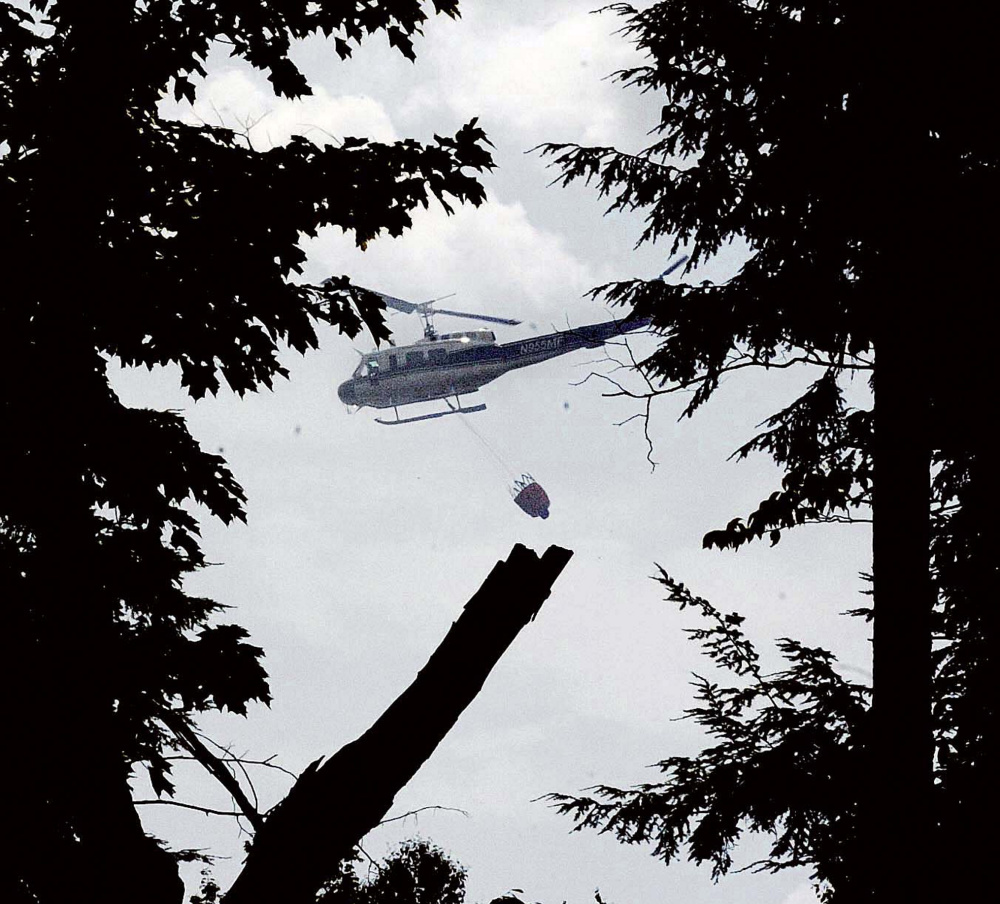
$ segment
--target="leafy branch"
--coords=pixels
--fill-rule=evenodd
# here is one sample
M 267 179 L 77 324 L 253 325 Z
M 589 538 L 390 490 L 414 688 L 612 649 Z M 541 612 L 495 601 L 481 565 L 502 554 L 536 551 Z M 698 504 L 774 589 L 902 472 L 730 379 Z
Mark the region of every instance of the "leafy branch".
M 669 863 L 679 858 L 684 847 L 696 863 L 709 862 L 715 880 L 733 868 L 732 849 L 746 830 L 771 835 L 770 855 L 744 868 L 774 872 L 796 866 L 812 865 L 816 882 L 830 885 L 843 863 L 823 852 L 846 849 L 857 842 L 858 792 L 863 764 L 863 739 L 869 688 L 846 681 L 833 667 L 833 655 L 782 637 L 776 644 L 788 666 L 772 675 L 761 672 L 757 651 L 741 631 L 742 617 L 735 613 L 726 615 L 660 570 L 659 580 L 682 609 L 694 606 L 711 625 L 687 630 L 688 636 L 700 644 L 714 664 L 751 683 L 726 688 L 699 677 L 696 682 L 698 704 L 683 714 L 703 727 L 716 742 L 694 757 L 671 757 L 656 764 L 664 779 L 624 789 L 603 784 L 588 789 L 588 795 L 546 794 L 557 811 L 574 819 L 574 830 L 591 829 L 612 834 L 624 844 L 651 843 L 655 856 Z

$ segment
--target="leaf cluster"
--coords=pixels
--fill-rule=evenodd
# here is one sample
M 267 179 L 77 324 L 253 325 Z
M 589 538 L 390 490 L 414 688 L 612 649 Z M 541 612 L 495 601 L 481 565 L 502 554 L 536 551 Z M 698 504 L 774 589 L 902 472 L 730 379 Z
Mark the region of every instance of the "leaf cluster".
M 0 326 L 11 351 L 13 367 L 31 375 L 48 353 L 54 375 L 4 393 L 10 470 L 0 495 L 5 573 L 12 599 L 24 600 L 24 630 L 41 632 L 48 617 L 31 600 L 37 554 L 53 511 L 37 507 L 37 493 L 52 468 L 75 472 L 69 479 L 83 482 L 96 549 L 92 563 L 115 619 L 121 687 L 120 714 L 131 721 L 125 737 L 146 737 L 129 756 L 148 757 L 163 739 L 151 721 L 157 707 L 178 707 L 185 712 L 214 707 L 244 712 L 248 701 L 269 699 L 259 653 L 234 626 L 207 625 L 218 605 L 186 595 L 182 579 L 205 564 L 193 503 L 227 523 L 243 517 L 244 493 L 221 457 L 200 449 L 177 413 L 130 409 L 121 405 L 107 384 L 106 360 L 113 357 L 130 366 L 179 365 L 183 383 L 194 398 L 219 390 L 222 379 L 237 393 L 255 390 L 286 374 L 277 354 L 284 344 L 302 352 L 317 345 L 316 322 L 332 324 L 353 336 L 365 322 L 377 338 L 388 336 L 377 296 L 352 286 L 346 275 L 315 287 L 296 282 L 305 259 L 299 241 L 330 225 L 352 231 L 361 246 L 384 232 L 396 236 L 409 226 L 412 209 L 438 201 L 450 210 L 450 199 L 481 203 L 484 190 L 471 174 L 492 166 L 485 136 L 475 121 L 427 146 L 408 139 L 389 145 L 348 137 L 338 146 L 318 147 L 299 137 L 285 146 L 257 152 L 229 129 L 164 120 L 156 106 L 172 80 L 175 95 L 193 98 L 191 75 L 205 75 L 204 62 L 213 43 L 226 42 L 234 55 L 267 72 L 278 94 L 300 96 L 310 89 L 288 56 L 291 42 L 318 31 L 333 38 L 339 55 L 380 30 L 406 56 L 427 15 L 416 0 L 333 3 L 181 2 L 120 4 L 106 24 L 117 41 L 115 60 L 89 58 L 81 46 L 89 27 L 69 6 L 39 1 L 27 6 L 1 3 L 0 140 L 9 149 L 0 159 L 0 207 L 8 227 L 10 260 L 20 261 L 0 308 Z M 52 196 L 73 151 L 65 143 L 79 102 L 91 106 L 95 125 L 114 124 L 117 143 L 104 146 L 106 161 L 73 196 Z M 61 377 L 72 381 L 85 417 L 66 420 L 67 444 L 62 462 L 45 455 L 35 423 L 53 399 L 45 395 Z M 87 230 L 65 254 L 65 268 L 48 287 L 34 278 L 54 252 L 61 211 Z M 454 0 L 435 0 L 435 11 L 457 16 Z M 82 93 L 103 86 L 105 94 Z
M 309 89 L 288 56 L 289 42 L 320 30 L 352 43 L 383 27 L 395 45 L 405 52 L 426 16 L 416 0 L 384 0 L 380 2 L 260 4 L 238 1 L 207 4 L 187 2 L 137 4 L 126 22 L 118 24 L 115 73 L 74 72 L 98 65 L 73 50 L 81 25 L 61 6 L 50 7 L 47 21 L 4 2 L 2 22 L 10 37 L 0 70 L 5 114 L 0 119 L 0 138 L 11 150 L 1 159 L 0 205 L 11 221 L 11 258 L 30 266 L 52 250 L 38 245 L 55 237 L 59 208 L 75 213 L 71 198 L 46 196 L 49 172 L 67 164 L 71 125 L 114 128 L 115 145 L 92 178 L 100 181 L 100 211 L 88 223 L 87 254 L 110 283 L 88 303 L 88 325 L 96 348 L 131 365 L 179 364 L 193 397 L 218 390 L 220 376 L 238 393 L 268 385 L 285 371 L 276 358 L 282 343 L 301 352 L 316 346 L 315 321 L 327 322 L 354 336 L 364 321 L 378 339 L 388 335 L 380 314 L 343 283 L 336 287 L 307 286 L 298 281 L 305 260 L 299 242 L 330 225 L 353 233 L 360 247 L 382 234 L 398 236 L 411 224 L 412 211 L 436 200 L 450 210 L 453 201 L 480 204 L 485 196 L 474 175 L 493 166 L 485 136 L 474 120 L 451 136 L 437 136 L 428 146 L 408 139 L 390 145 L 346 136 L 339 145 L 316 146 L 302 137 L 262 152 L 247 145 L 233 129 L 163 119 L 156 108 L 168 82 L 189 71 L 204 76 L 204 62 L 213 42 L 228 41 L 233 54 L 269 72 L 277 93 L 295 97 Z M 114 77 L 117 97 L 94 97 L 84 91 L 105 88 Z M 84 122 L 75 108 L 84 103 L 94 110 L 91 123 Z M 437 10 L 456 15 L 455 2 L 438 2 Z M 30 334 L 24 321 L 4 325 Z M 182 93 L 191 100 L 195 87 L 189 81 Z M 116 78 L 119 67 L 132 74 L 128 79 Z M 30 304 L 18 313 L 30 319 Z
M 704 728 L 714 742 L 695 757 L 670 756 L 656 765 L 664 778 L 628 789 L 599 785 L 587 796 L 549 795 L 559 812 L 572 816 L 578 829 L 589 828 L 612 834 L 623 843 L 650 843 L 657 857 L 670 864 L 685 852 L 692 861 L 710 864 L 715 880 L 732 869 L 734 847 L 747 830 L 771 835 L 770 855 L 750 867 L 770 871 L 805 865 L 814 867 L 817 882 L 830 883 L 842 878 L 840 856 L 852 845 L 857 822 L 857 786 L 863 771 L 862 749 L 857 741 L 868 707 L 869 689 L 842 679 L 831 653 L 784 638 L 776 644 L 788 666 L 770 675 L 760 672 L 757 650 L 741 629 L 742 618 L 736 614 L 725 615 L 661 570 L 657 579 L 669 590 L 668 599 L 699 610 L 708 625 L 688 630 L 714 664 L 742 680 L 736 686 L 724 686 L 699 676 L 694 683 L 697 704 L 684 714 Z
M 978 361 L 987 348 L 963 322 L 989 284 L 987 270 L 974 264 L 958 275 L 951 263 L 987 252 L 980 211 L 987 198 L 998 198 L 998 148 L 984 128 L 980 111 L 990 104 L 991 77 L 983 67 L 986 37 L 998 14 L 964 1 L 945 24 L 928 10 L 908 15 L 905 41 L 898 33 L 898 22 L 883 9 L 853 0 L 727 0 L 707 5 L 687 0 L 662 0 L 642 10 L 622 2 L 606 8 L 624 19 L 622 31 L 648 62 L 615 74 L 621 84 L 664 98 L 654 143 L 637 153 L 563 143 L 542 145 L 565 183 L 584 181 L 612 200 L 611 210 L 644 210 L 647 225 L 638 242 L 667 238 L 690 255 L 689 269 L 736 240 L 747 245 L 750 260 L 725 285 L 667 285 L 660 281 L 627 280 L 598 288 L 610 302 L 631 306 L 663 332 L 661 346 L 642 366 L 660 385 L 698 386 L 688 414 L 712 395 L 735 353 L 760 366 L 782 366 L 783 356 L 814 352 L 838 367 L 850 366 L 871 350 L 878 312 L 916 317 L 910 297 L 895 298 L 895 288 L 912 284 L 956 303 L 935 316 L 934 345 L 952 370 L 965 367 L 962 347 L 972 340 Z M 984 375 L 964 368 L 962 379 L 941 382 L 936 404 L 942 409 Z
M 708 532 L 702 541 L 705 547 L 736 548 L 767 534 L 773 546 L 780 540 L 782 530 L 801 524 L 834 519 L 857 520 L 859 511 L 870 509 L 873 483 L 872 438 L 873 412 L 869 410 L 848 410 L 834 370 L 829 370 L 797 400 L 765 421 L 767 429 L 740 447 L 732 456 L 743 460 L 753 452 L 766 452 L 784 471 L 781 488 L 762 501 L 746 520 L 734 519 L 724 529 Z
M 405 841 L 380 864 L 372 862 L 366 879 L 360 879 L 354 864 L 362 858 L 359 852 L 352 861 L 341 862 L 337 876 L 325 884 L 316 899 L 323 904 L 463 904 L 465 897 L 466 869 L 448 856 L 441 848 L 424 839 L 417 838 Z
M 616 74 L 620 83 L 664 99 L 652 145 L 637 153 L 565 143 L 543 145 L 564 184 L 583 180 L 611 201 L 611 210 L 647 212 L 639 243 L 667 238 L 690 255 L 692 268 L 734 241 L 746 246 L 749 258 L 738 274 L 721 285 L 632 280 L 601 286 L 594 293 L 650 319 L 661 336 L 658 349 L 639 365 L 653 395 L 691 391 L 686 416 L 710 399 L 726 375 L 747 367 L 820 366 L 823 375 L 734 454 L 767 453 L 786 471 L 781 486 L 749 515 L 705 536 L 705 545 L 730 548 L 816 520 L 856 520 L 873 501 L 874 414 L 846 407 L 839 380 L 851 371 L 874 371 L 874 337 L 927 374 L 927 430 L 934 451 L 931 562 L 936 594 L 933 699 L 935 763 L 933 850 L 981 892 L 993 881 L 980 857 L 977 829 L 994 821 L 998 741 L 995 696 L 1000 629 L 988 597 L 996 583 L 998 481 L 993 442 L 985 427 L 997 391 L 990 341 L 979 300 L 991 292 L 989 235 L 982 212 L 1000 201 L 1000 148 L 982 117 L 994 94 L 987 37 L 998 25 L 998 10 L 963 1 L 948 13 L 847 0 L 660 0 L 641 10 L 624 2 L 610 6 L 647 62 Z M 673 601 L 699 607 L 710 624 L 691 633 L 712 660 L 740 680 L 726 687 L 699 678 L 692 717 L 708 731 L 714 743 L 698 756 L 663 760 L 664 780 L 624 790 L 600 785 L 590 797 L 554 796 L 558 807 L 582 826 L 614 833 L 622 842 L 648 842 L 668 862 L 687 850 L 719 876 L 732 866 L 732 848 L 748 828 L 772 835 L 766 870 L 809 863 L 830 897 L 861 897 L 879 852 L 863 838 L 864 808 L 874 795 L 868 768 L 867 691 L 838 677 L 829 653 L 785 639 L 777 644 L 788 665 L 775 675 L 762 675 L 736 615 L 724 616 L 663 576 Z M 879 423 L 905 437 L 901 413 L 882 408 Z
M 683 856 L 710 865 L 714 879 L 734 868 L 734 849 L 747 831 L 771 836 L 769 856 L 748 867 L 773 871 L 795 866 L 809 866 L 825 900 L 850 900 L 855 889 L 863 890 L 878 850 L 872 850 L 864 830 L 870 796 L 870 688 L 843 679 L 830 652 L 783 637 L 775 645 L 788 666 L 769 675 L 760 670 L 758 650 L 742 630 L 742 615 L 722 612 L 661 569 L 656 579 L 667 591 L 667 600 L 697 611 L 705 623 L 686 631 L 715 666 L 734 677 L 729 683 L 695 676 L 695 704 L 683 715 L 703 727 L 711 741 L 697 756 L 671 756 L 657 764 L 663 778 L 627 789 L 599 784 L 585 795 L 552 794 L 549 799 L 580 828 L 610 833 L 624 843 L 649 843 L 655 855 L 670 864 Z M 989 881 L 987 866 L 968 863 L 968 853 L 982 843 L 982 832 L 993 811 L 989 791 L 998 738 L 995 688 L 1000 634 L 995 608 L 983 602 L 997 578 L 996 469 L 987 456 L 967 455 L 957 459 L 938 454 L 933 482 L 932 578 L 936 592 L 933 690 L 934 776 L 934 845 L 944 862 L 966 863 L 961 880 L 974 890 Z
M 990 598 L 1000 573 L 996 553 L 999 534 L 995 508 L 1000 497 L 995 461 L 988 452 L 949 459 L 939 455 L 933 483 L 935 506 L 931 547 L 932 574 L 937 600 L 934 616 L 934 695 L 933 706 L 936 764 L 939 779 L 938 820 L 951 828 L 940 840 L 947 855 L 958 857 L 978 842 L 977 827 L 987 825 L 993 811 L 994 770 L 1000 745 L 1000 717 L 996 697 L 1000 620 Z
M 408 59 L 430 11 L 457 16 L 457 0 L 373 0 L 262 2 L 247 0 L 114 0 L 97 16 L 86 4 L 0 0 L 0 212 L 8 283 L 0 300 L 0 323 L 10 375 L 0 402 L 5 428 L 5 467 L 0 486 L 0 595 L 8 608 L 7 639 L 26 659 L 12 718 L 25 740 L 26 778 L 15 821 L 30 814 L 32 859 L 16 882 L 45 882 L 44 856 L 101 861 L 106 843 L 90 795 L 109 800 L 113 781 L 99 786 L 85 775 L 97 763 L 123 791 L 130 768 L 145 762 L 157 793 L 172 793 L 169 753 L 200 712 L 213 709 L 246 714 L 250 703 L 270 701 L 261 652 L 239 626 L 224 623 L 218 603 L 187 593 L 185 581 L 207 563 L 200 542 L 199 515 L 243 521 L 245 494 L 223 458 L 199 447 L 179 413 L 127 408 L 111 388 L 107 367 L 113 358 L 127 366 L 175 366 L 193 399 L 227 386 L 240 395 L 288 375 L 278 356 L 286 345 L 302 353 L 318 346 L 317 325 L 330 325 L 353 337 L 365 325 L 378 341 L 388 335 L 379 298 L 340 276 L 319 285 L 305 284 L 302 240 L 332 226 L 351 233 L 361 248 L 378 236 L 402 234 L 417 208 L 484 201 L 478 175 L 492 167 L 488 140 L 476 121 L 427 142 L 380 143 L 349 136 L 322 148 L 298 136 L 280 148 L 256 149 L 233 128 L 163 119 L 161 99 L 194 100 L 210 53 L 227 46 L 233 56 L 266 73 L 277 96 L 298 98 L 311 90 L 289 54 L 294 42 L 319 32 L 342 59 L 363 41 L 381 35 Z M 88 757 L 64 756 L 66 740 L 86 746 Z M 121 826 L 138 821 L 107 806 Z
M 189 76 L 205 74 L 204 63 L 214 41 L 229 45 L 231 52 L 267 74 L 277 95 L 293 98 L 311 94 L 309 82 L 288 55 L 294 41 L 319 33 L 330 39 L 338 56 L 346 60 L 363 41 L 382 31 L 389 44 L 410 60 L 415 60 L 413 44 L 427 19 L 423 1 L 419 0 L 343 0 L 336 2 L 313 2 L 298 0 L 277 4 L 244 2 L 240 0 L 158 2 L 149 0 L 132 3 L 132 23 L 139 47 L 133 52 L 142 57 L 148 77 L 134 87 L 139 91 L 162 92 L 169 83 L 175 96 L 193 99 L 195 88 Z M 14 21 L 50 24 L 66 14 L 54 0 L 31 0 L 27 11 L 5 2 Z M 433 0 L 433 11 L 456 19 L 459 13 L 457 0 Z

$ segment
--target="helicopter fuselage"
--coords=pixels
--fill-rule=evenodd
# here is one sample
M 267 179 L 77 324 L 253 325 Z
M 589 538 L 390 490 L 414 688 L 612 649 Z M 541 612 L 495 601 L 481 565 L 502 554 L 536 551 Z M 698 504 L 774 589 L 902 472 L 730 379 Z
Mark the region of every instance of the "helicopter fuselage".
M 482 329 L 425 338 L 412 345 L 387 348 L 365 354 L 351 378 L 338 387 L 338 396 L 345 404 L 380 409 L 439 399 L 448 399 L 473 392 L 511 370 L 532 365 L 583 348 L 596 348 L 615 337 L 648 325 L 648 318 L 606 322 L 500 344 L 491 330 Z

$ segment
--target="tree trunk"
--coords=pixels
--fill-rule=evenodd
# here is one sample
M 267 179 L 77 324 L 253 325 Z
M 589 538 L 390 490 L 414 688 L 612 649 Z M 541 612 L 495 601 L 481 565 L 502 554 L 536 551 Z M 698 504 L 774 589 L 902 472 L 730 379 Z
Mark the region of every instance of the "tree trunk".
M 931 866 L 932 815 L 931 648 L 931 613 L 933 601 L 929 572 L 930 510 L 930 462 L 927 357 L 918 350 L 923 329 L 910 329 L 897 317 L 885 317 L 884 329 L 878 339 L 875 392 L 875 486 L 873 538 L 874 577 L 872 783 L 869 854 L 874 891 L 878 902 L 922 900 L 933 878 Z
M 411 685 L 362 736 L 344 747 L 323 764 L 318 760 L 305 771 L 282 802 L 270 814 L 256 837 L 243 870 L 225 897 L 226 904 L 251 904 L 280 901 L 285 904 L 311 904 L 320 885 L 390 809 L 395 795 L 413 777 L 479 691 L 490 671 L 523 627 L 533 619 L 572 553 L 553 545 L 540 558 L 532 551 L 517 543 L 506 561 L 498 563 Z
M 12 268 L 12 296 L 33 322 L 17 387 L 15 430 L 30 431 L 32 451 L 12 478 L 29 486 L 38 501 L 29 523 L 37 548 L 32 598 L 25 601 L 21 713 L 23 776 L 12 796 L 19 876 L 29 875 L 31 890 L 44 901 L 76 900 L 179 902 L 184 890 L 174 860 L 146 835 L 130 798 L 129 772 L 115 714 L 114 614 L 119 601 L 109 592 L 99 561 L 89 445 L 113 399 L 98 348 L 93 312 L 109 294 L 128 291 L 113 266 L 103 223 L 118 206 L 131 161 L 128 72 L 133 0 L 102 3 L 99 11 L 86 4 L 63 4 L 60 13 L 65 30 L 64 71 L 57 83 L 39 86 L 39 144 L 33 165 L 37 188 L 25 217 L 23 245 L 30 252 Z M 39 635 L 45 638 L 44 653 L 36 649 Z
M 934 899 L 935 870 L 932 856 L 935 822 L 932 813 L 933 774 L 931 621 L 934 598 L 930 577 L 931 370 L 939 336 L 931 334 L 930 313 L 942 300 L 920 266 L 935 257 L 933 231 L 926 218 L 927 209 L 938 210 L 938 183 L 926 176 L 940 165 L 938 145 L 928 137 L 924 98 L 933 85 L 925 56 L 928 16 L 901 0 L 865 5 L 858 24 L 868 41 L 858 115 L 866 116 L 871 144 L 869 181 L 859 186 L 868 206 L 867 228 L 874 253 L 868 270 L 876 352 L 875 387 L 873 566 L 874 584 L 873 669 L 870 794 L 862 809 L 868 857 L 868 885 L 878 904 Z

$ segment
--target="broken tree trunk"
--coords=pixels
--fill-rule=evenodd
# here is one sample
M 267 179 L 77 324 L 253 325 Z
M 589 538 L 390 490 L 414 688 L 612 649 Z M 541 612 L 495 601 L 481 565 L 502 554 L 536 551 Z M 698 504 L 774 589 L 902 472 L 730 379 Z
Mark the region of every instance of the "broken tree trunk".
M 281 901 L 285 904 L 311 904 L 321 884 L 389 810 L 395 797 L 434 750 L 484 684 L 487 675 L 523 627 L 533 619 L 573 552 L 552 545 L 542 557 L 518 543 L 504 563 L 499 561 L 414 681 L 366 732 L 324 762 L 317 760 L 302 774 L 285 799 L 272 810 L 256 836 L 242 872 L 225 897 L 225 904 L 252 904 Z

